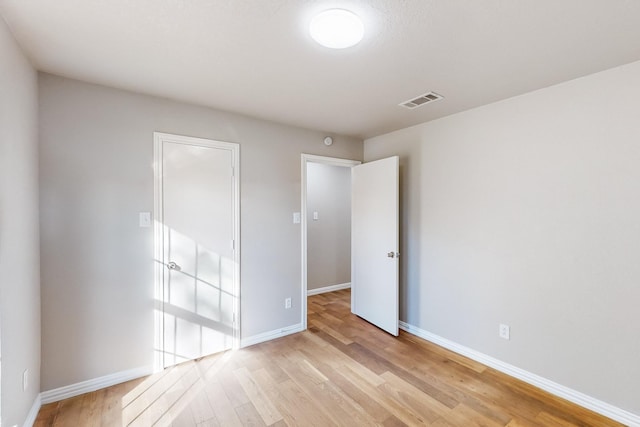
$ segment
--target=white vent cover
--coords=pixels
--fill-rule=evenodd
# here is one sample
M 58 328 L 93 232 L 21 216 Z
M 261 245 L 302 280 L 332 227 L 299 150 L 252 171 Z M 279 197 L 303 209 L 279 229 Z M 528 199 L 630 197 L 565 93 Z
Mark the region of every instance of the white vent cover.
M 398 105 L 406 108 L 413 109 L 442 99 L 444 97 L 434 92 L 428 92 L 413 99 L 401 103 Z

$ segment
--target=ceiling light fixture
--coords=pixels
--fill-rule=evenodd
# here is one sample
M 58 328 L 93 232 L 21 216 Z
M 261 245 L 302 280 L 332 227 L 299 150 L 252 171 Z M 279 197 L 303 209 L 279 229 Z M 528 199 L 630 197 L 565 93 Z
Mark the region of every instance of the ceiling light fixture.
M 331 9 L 320 13 L 313 18 L 310 23 L 309 29 L 311 37 L 322 46 L 334 49 L 341 49 L 350 47 L 359 43 L 362 39 L 364 35 L 364 27 L 360 18 L 355 14 L 347 10 L 341 9 Z

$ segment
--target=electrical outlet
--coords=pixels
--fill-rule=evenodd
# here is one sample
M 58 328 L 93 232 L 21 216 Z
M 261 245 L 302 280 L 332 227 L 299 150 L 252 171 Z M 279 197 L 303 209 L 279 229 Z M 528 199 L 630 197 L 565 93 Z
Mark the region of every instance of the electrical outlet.
M 291 298 L 286 298 L 285 301 L 285 309 L 290 309 L 291 307 Z
M 26 391 L 28 387 L 28 381 L 29 371 L 27 368 L 23 373 L 23 391 Z
M 504 339 L 509 340 L 510 338 L 510 328 L 509 326 L 504 324 L 500 324 L 499 327 L 499 336 Z

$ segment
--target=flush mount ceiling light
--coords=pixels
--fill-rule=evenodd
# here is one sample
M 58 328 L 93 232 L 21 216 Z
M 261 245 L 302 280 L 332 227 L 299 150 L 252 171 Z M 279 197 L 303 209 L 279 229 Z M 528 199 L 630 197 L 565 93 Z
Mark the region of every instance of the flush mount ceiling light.
M 364 27 L 362 22 L 358 16 L 351 12 L 343 9 L 331 9 L 320 13 L 313 18 L 309 28 L 311 37 L 322 46 L 335 49 L 341 49 L 350 47 L 355 45 L 361 41 L 364 35 Z

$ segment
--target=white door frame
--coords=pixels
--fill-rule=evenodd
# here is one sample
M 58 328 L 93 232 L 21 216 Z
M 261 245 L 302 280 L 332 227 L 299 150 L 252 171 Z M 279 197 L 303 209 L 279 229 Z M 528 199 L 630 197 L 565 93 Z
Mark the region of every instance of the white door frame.
M 233 313 L 233 349 L 239 348 L 240 342 L 240 225 L 240 199 L 239 186 L 240 182 L 239 157 L 240 144 L 208 139 L 154 132 L 154 209 L 153 213 L 154 233 L 154 291 L 155 309 L 154 366 L 155 372 L 164 369 L 164 363 L 161 350 L 164 351 L 164 331 L 162 294 L 164 286 L 165 267 L 163 260 L 164 235 L 163 230 L 163 181 L 163 142 L 169 142 L 230 150 L 232 154 L 233 174 L 232 178 L 233 186 L 233 228 L 234 250 L 233 260 L 234 264 L 233 291 L 234 296 Z
M 351 167 L 361 164 L 362 161 L 328 157 L 302 153 L 301 158 L 301 224 L 302 236 L 301 240 L 302 250 L 301 268 L 302 272 L 301 283 L 302 283 L 301 296 L 302 305 L 301 316 L 301 322 L 303 331 L 307 329 L 307 238 L 307 167 L 308 163 L 318 163 L 328 165 L 352 168 Z

